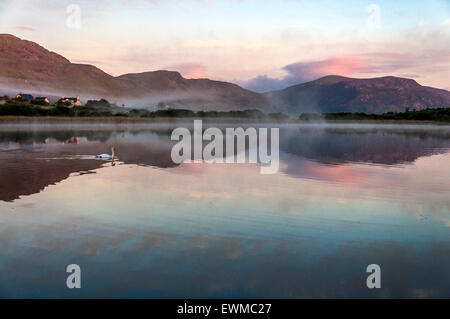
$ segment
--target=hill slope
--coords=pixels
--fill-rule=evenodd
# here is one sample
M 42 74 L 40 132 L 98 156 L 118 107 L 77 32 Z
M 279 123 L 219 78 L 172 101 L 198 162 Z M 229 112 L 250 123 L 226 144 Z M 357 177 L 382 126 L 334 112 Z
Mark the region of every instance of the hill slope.
M 4 34 L 0 34 L 0 76 L 4 82 L 13 87 L 43 91 L 49 90 L 62 93 L 68 91 L 65 95 L 69 95 L 78 93 L 99 94 L 106 94 L 117 89 L 114 78 L 92 65 L 74 64 L 65 58 L 55 53 L 49 51 L 35 43 L 17 38 L 11 35 Z
M 450 107 L 450 92 L 445 90 L 422 86 L 412 79 L 400 78 L 391 76 L 368 79 L 357 79 L 338 76 L 327 76 L 317 80 L 289 87 L 282 90 L 270 92 L 265 94 L 272 104 L 292 112 L 353 112 L 380 113 L 392 111 L 405 111 L 406 107 L 418 109 L 444 107 Z
M 269 110 L 269 103 L 265 96 L 242 88 L 235 84 L 207 79 L 185 79 L 178 72 L 164 71 L 155 71 L 142 73 L 122 75 L 116 78 L 119 83 L 122 90 L 121 96 L 127 96 L 132 99 L 142 99 L 147 97 L 173 107 L 188 107 L 192 109 L 218 109 L 223 110 L 255 108 Z
M 450 92 L 419 85 L 415 80 L 393 77 L 386 77 L 370 79 L 355 79 L 337 76 L 329 76 L 313 81 L 293 86 L 282 90 L 261 94 L 247 90 L 235 84 L 207 79 L 185 79 L 178 72 L 158 71 L 123 75 L 114 77 L 91 65 L 72 63 L 62 56 L 48 50 L 34 42 L 23 40 L 8 34 L 0 34 L 0 88 L 9 88 L 13 91 L 27 91 L 49 95 L 79 96 L 84 100 L 91 98 L 106 98 L 115 102 L 134 106 L 151 107 L 160 103 L 170 107 L 211 110 L 235 110 L 252 108 L 267 111 L 281 111 L 293 113 L 308 112 L 354 112 L 381 113 L 391 111 L 404 111 L 407 107 L 417 109 L 441 107 L 450 107 Z
M 185 79 L 178 72 L 160 71 L 131 74 L 114 77 L 91 65 L 79 64 L 72 63 L 65 58 L 44 48 L 33 42 L 22 40 L 14 36 L 6 34 L 0 34 L 0 79 L 2 85 L 19 90 L 30 90 L 36 92 L 44 92 L 49 94 L 98 98 L 103 97 L 121 102 L 131 101 L 135 104 L 143 106 L 150 106 L 160 103 L 170 106 L 181 106 L 202 109 L 213 109 L 224 110 L 252 108 L 268 109 L 269 103 L 263 95 L 243 89 L 235 84 L 205 79 Z

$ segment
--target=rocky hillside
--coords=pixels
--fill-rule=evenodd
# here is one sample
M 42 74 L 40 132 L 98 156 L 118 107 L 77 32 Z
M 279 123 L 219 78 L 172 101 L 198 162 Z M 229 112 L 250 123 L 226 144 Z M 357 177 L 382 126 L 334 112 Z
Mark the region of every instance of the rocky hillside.
M 403 111 L 407 108 L 418 109 L 442 107 L 450 107 L 450 95 L 449 91 L 422 86 L 412 79 L 400 78 L 391 76 L 368 79 L 358 79 L 335 76 L 327 76 L 317 80 L 297 85 L 278 91 L 270 92 L 265 94 L 272 104 L 285 110 L 296 113 L 301 112 L 351 112 L 382 113 L 392 111 Z

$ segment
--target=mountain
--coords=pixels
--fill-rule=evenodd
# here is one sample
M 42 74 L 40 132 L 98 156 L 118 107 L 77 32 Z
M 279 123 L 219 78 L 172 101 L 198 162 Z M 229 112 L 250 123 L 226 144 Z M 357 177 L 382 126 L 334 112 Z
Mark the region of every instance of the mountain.
M 14 36 L 6 34 L 0 34 L 0 76 L 4 82 L 10 86 L 37 91 L 49 91 L 57 93 L 67 92 L 66 96 L 78 93 L 101 94 L 106 94 L 118 88 L 117 87 L 113 77 L 95 67 L 90 65 L 74 64 L 65 58 L 53 52 L 49 51 L 35 43 L 30 41 L 22 40 Z
M 257 108 L 267 110 L 269 109 L 269 101 L 262 95 L 242 88 L 236 84 L 206 79 L 185 79 L 178 72 L 166 71 L 155 71 L 142 73 L 122 75 L 116 78 L 122 89 L 121 96 L 127 96 L 132 99 L 140 99 L 149 97 L 173 107 L 188 107 L 192 109 L 217 109 L 224 110 Z
M 390 76 L 370 79 L 356 79 L 337 76 L 327 76 L 317 80 L 289 87 L 285 89 L 261 94 L 247 90 L 235 84 L 207 79 L 185 79 L 178 72 L 158 71 L 123 75 L 114 77 L 91 65 L 72 63 L 67 59 L 33 42 L 20 39 L 10 34 L 0 34 L 0 88 L 7 89 L 14 93 L 20 91 L 44 94 L 48 96 L 80 96 L 82 100 L 105 98 L 115 103 L 141 107 L 153 107 L 159 104 L 171 107 L 211 110 L 235 110 L 252 108 L 267 111 L 280 111 L 293 113 L 310 112 L 354 112 L 381 113 L 391 111 L 403 111 L 407 108 L 450 107 L 450 92 L 443 90 L 422 86 L 412 79 L 399 78 Z
M 178 72 L 160 71 L 131 74 L 114 77 L 91 65 L 72 63 L 64 57 L 52 52 L 33 42 L 20 39 L 12 35 L 6 34 L 0 34 L 0 85 L 5 88 L 44 93 L 48 95 L 80 96 L 84 101 L 88 98 L 106 98 L 118 103 L 124 103 L 139 106 L 153 106 L 159 103 L 174 107 L 188 107 L 194 109 L 212 109 L 223 110 L 257 108 L 267 110 L 269 106 L 268 100 L 262 95 L 242 88 L 235 84 L 207 79 L 185 79 Z
M 414 80 L 390 76 L 370 79 L 359 79 L 336 76 L 327 76 L 317 80 L 289 87 L 282 90 L 265 93 L 266 97 L 276 106 L 292 113 L 309 112 L 325 113 L 344 112 L 354 112 L 377 113 L 405 111 L 406 108 L 417 109 L 445 107 L 450 107 L 450 92 L 445 90 L 422 86 Z

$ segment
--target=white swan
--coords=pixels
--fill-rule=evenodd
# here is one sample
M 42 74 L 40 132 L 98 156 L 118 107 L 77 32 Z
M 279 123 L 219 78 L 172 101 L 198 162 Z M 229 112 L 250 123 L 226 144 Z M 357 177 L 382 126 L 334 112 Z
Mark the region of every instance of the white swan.
M 115 155 L 115 149 L 116 148 L 112 147 L 111 152 L 113 154 L 107 154 L 103 153 L 105 154 L 96 155 L 96 158 L 105 159 L 114 159 Z

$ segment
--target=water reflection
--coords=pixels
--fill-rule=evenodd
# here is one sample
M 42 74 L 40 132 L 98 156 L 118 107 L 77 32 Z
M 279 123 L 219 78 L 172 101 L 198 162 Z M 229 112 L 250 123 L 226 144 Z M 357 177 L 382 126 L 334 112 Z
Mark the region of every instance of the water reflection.
M 22 195 L 28 195 L 39 192 L 47 186 L 61 181 L 67 178 L 73 173 L 94 170 L 105 164 L 91 157 L 95 155 L 116 147 L 122 163 L 165 168 L 175 167 L 170 155 L 173 144 L 170 140 L 170 135 L 174 126 L 163 126 L 134 129 L 116 129 L 110 126 L 104 127 L 100 130 L 90 127 L 82 129 L 51 129 L 17 130 L 11 129 L 0 131 L 0 164 L 2 168 L 0 177 L 4 182 L 0 187 L 0 200 L 10 201 L 18 198 Z M 285 173 L 295 177 L 337 181 L 357 181 L 360 175 L 342 164 L 356 162 L 389 165 L 394 165 L 411 163 L 421 157 L 447 152 L 450 147 L 450 128 L 438 127 L 433 129 L 418 127 L 346 127 L 304 127 L 295 125 L 280 128 L 280 159 Z
M 260 175 L 258 165 L 196 164 L 173 165 L 170 159 L 170 127 L 127 129 L 18 130 L 1 132 L 0 171 L 0 289 L 0 297 L 284 297 L 288 298 L 309 297 L 450 297 L 450 275 L 450 197 L 449 132 L 446 128 L 376 127 L 320 127 L 288 126 L 280 130 L 280 174 Z M 78 263 L 83 269 L 83 289 L 74 292 L 65 287 L 65 267 L 71 263 Z M 377 262 L 382 268 L 382 290 L 365 289 L 365 266 Z M 94 159 L 94 155 L 109 151 L 115 145 L 119 161 L 116 166 Z
M 360 127 L 356 128 L 341 128 L 335 127 L 331 128 L 301 129 L 288 133 L 288 138 L 281 140 L 287 142 L 282 148 L 286 152 L 316 161 L 333 164 L 339 164 L 349 162 L 358 162 L 391 165 L 412 162 L 420 157 L 445 152 L 450 146 L 450 129 L 434 130 L 421 129 L 383 128 Z

